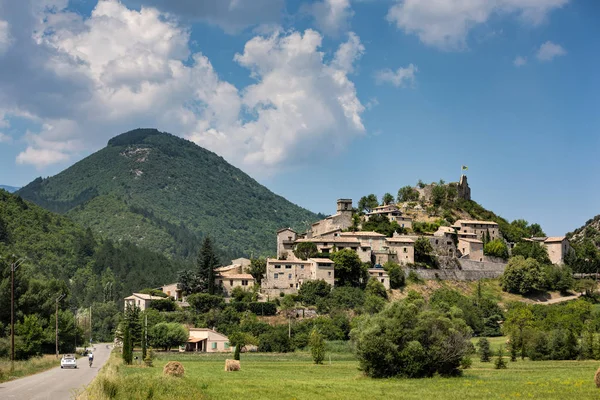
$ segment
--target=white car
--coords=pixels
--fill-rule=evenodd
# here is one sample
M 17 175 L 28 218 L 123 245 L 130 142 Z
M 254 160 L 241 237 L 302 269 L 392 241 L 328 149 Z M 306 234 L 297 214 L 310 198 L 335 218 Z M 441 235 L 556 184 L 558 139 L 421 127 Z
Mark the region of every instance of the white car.
M 70 354 L 64 354 L 61 360 L 61 368 L 77 368 L 77 361 L 74 355 Z

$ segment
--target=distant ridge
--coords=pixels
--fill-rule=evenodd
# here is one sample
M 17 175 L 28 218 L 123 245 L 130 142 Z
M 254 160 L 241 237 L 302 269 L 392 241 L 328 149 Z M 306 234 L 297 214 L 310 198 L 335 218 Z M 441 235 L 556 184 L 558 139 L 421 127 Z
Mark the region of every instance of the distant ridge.
M 223 258 L 275 254 L 274 232 L 284 225 L 304 229 L 318 219 L 317 215 L 292 203 L 268 190 L 242 171 L 226 162 L 223 158 L 182 138 L 153 129 L 136 129 L 109 139 L 107 147 L 78 162 L 55 176 L 46 179 L 38 178 L 17 192 L 20 196 L 52 211 L 64 213 L 77 222 L 106 237 L 116 240 L 126 240 L 171 256 L 190 259 L 195 257 L 199 240 L 209 234 L 221 249 Z
M 20 189 L 19 187 L 15 187 L 6 185 L 0 185 L 0 189 L 2 189 L 8 191 L 10 193 L 16 192 L 16 191 Z

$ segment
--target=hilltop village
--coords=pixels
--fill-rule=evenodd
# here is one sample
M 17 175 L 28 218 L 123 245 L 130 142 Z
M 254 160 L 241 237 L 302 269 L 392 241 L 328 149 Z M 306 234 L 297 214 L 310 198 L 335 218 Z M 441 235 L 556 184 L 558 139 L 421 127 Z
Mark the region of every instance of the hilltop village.
M 434 233 L 416 233 L 414 229 L 419 220 L 427 219 L 426 205 L 432 201 L 436 184 L 417 186 L 413 188 L 412 199 L 421 201 L 392 202 L 371 208 L 365 213 L 355 208 L 352 199 L 337 199 L 336 213 L 312 224 L 306 232 L 300 233 L 291 228 L 282 228 L 276 232 L 277 253 L 275 258 L 267 258 L 265 272 L 260 283 L 260 297 L 266 299 L 297 293 L 304 282 L 312 280 L 322 280 L 334 287 L 336 281 L 334 262 L 330 257 L 335 252 L 346 249 L 353 251 L 368 268 L 369 276 L 381 282 L 386 289 L 390 289 L 390 276 L 384 267 L 388 262 L 402 266 L 405 275 L 412 271 L 422 279 L 476 280 L 483 278 L 495 278 L 503 274 L 507 259 L 484 254 L 484 244 L 498 239 L 505 242 L 509 251 L 515 245 L 502 238 L 498 223 L 488 220 L 458 219 L 448 226 L 440 225 Z M 258 281 L 250 274 L 251 260 L 244 258 L 237 258 L 228 265 L 215 269 L 215 285 L 222 288 L 224 296 L 229 297 L 236 286 L 249 291 Z M 550 261 L 554 264 L 562 264 L 565 256 L 571 250 L 566 237 L 532 237 L 524 240 L 541 243 L 547 250 Z M 447 185 L 455 190 L 459 199 L 471 201 L 471 192 L 466 176 L 462 175 L 458 182 Z M 386 220 L 395 228 L 390 235 L 363 229 L 369 222 Z M 164 293 L 182 301 L 181 291 L 175 283 L 160 288 Z M 143 301 L 150 302 L 153 296 L 135 294 L 125 299 L 140 306 Z M 436 263 L 435 267 L 418 262 L 415 256 L 424 251 Z M 313 250 L 308 252 L 297 251 L 301 248 Z

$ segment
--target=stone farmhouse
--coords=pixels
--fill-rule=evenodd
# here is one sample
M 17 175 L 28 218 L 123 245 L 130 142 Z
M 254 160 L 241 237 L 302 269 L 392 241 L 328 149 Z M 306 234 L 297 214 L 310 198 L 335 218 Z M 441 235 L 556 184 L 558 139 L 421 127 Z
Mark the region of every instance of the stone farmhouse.
M 396 205 L 385 205 L 376 207 L 369 213 L 365 214 L 365 221 L 369 221 L 371 217 L 379 215 L 387 217 L 391 221 L 395 221 L 403 228 L 412 229 L 412 218 L 404 215 Z
M 255 284 L 255 279 L 248 271 L 250 267 L 250 260 L 245 258 L 239 258 L 232 261 L 231 265 L 220 267 L 215 270 L 215 284 L 221 286 L 226 297 L 230 297 L 234 288 L 239 287 L 245 290 L 250 290 Z
M 572 249 L 566 237 L 561 235 L 560 237 L 534 237 L 523 240 L 534 242 L 538 242 L 547 249 L 550 261 L 554 264 L 560 264 L 564 263 L 564 258 Z
M 150 304 L 154 300 L 164 300 L 164 297 L 155 296 L 139 293 L 133 293 L 132 295 L 125 298 L 124 301 L 124 309 L 137 307 L 142 311 L 146 310 Z

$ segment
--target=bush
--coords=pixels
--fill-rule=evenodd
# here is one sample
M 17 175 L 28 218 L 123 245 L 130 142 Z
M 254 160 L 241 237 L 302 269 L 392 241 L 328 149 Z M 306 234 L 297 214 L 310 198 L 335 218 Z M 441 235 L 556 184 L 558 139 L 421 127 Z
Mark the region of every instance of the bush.
M 365 291 L 367 295 L 367 296 L 372 295 L 379 297 L 383 299 L 387 299 L 387 292 L 383 284 L 384 283 L 379 282 L 379 280 L 375 278 L 370 278 L 367 283 Z
M 561 293 L 565 293 L 572 289 L 574 285 L 573 272 L 569 266 L 563 265 L 547 265 L 545 268 L 546 281 L 546 285 L 549 290 L 560 291 Z
M 214 308 L 223 309 L 225 305 L 224 299 L 220 296 L 203 293 L 199 293 L 197 294 L 193 294 L 187 297 L 187 302 L 199 313 L 205 313 Z
M 503 350 L 501 347 L 499 350 L 498 348 L 498 353 L 494 363 L 495 369 L 505 369 L 507 368 L 507 364 L 503 357 Z
M 485 338 L 480 338 L 478 342 L 479 353 L 481 362 L 490 362 L 491 352 L 490 345 L 489 341 Z
M 406 279 L 409 282 L 416 284 L 420 284 L 424 283 L 424 280 L 420 278 L 418 274 L 413 270 L 410 270 Z
M 396 289 L 403 288 L 406 284 L 406 278 L 404 272 L 400 266 L 396 263 L 390 261 L 383 265 L 384 270 L 388 273 L 390 280 L 390 289 Z
M 517 256 L 510 259 L 501 278 L 502 289 L 511 293 L 526 294 L 545 289 L 546 279 L 542 266 L 539 262 L 532 258 L 525 259 L 521 256 Z
M 164 348 L 167 352 L 172 348 L 186 343 L 189 337 L 189 334 L 186 328 L 180 324 L 176 323 L 160 323 L 150 328 L 150 341 L 153 347 L 157 347 Z
M 331 291 L 331 285 L 323 280 L 310 280 L 303 283 L 298 292 L 299 297 L 301 302 L 306 305 L 316 305 L 319 299 L 327 297 Z
M 389 377 L 401 375 L 408 377 L 428 377 L 438 373 L 443 376 L 451 376 L 460 374 L 461 359 L 469 352 L 471 330 L 460 318 L 449 318 L 436 310 L 428 310 L 424 306 L 418 307 L 420 302 L 404 300 L 392 304 L 376 315 L 358 317 L 356 328 L 351 331 L 351 337 L 355 344 L 360 367 L 369 377 Z
M 504 259 L 508 259 L 509 256 L 508 249 L 504 241 L 500 239 L 495 239 L 485 244 L 484 249 L 484 254 L 488 256 L 496 257 Z
M 276 352 L 285 353 L 293 350 L 289 337 L 288 338 L 287 326 L 279 326 L 266 333 L 260 335 L 258 339 L 259 342 L 258 347 L 258 351 L 265 352 Z

